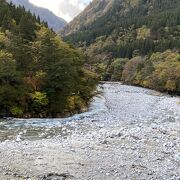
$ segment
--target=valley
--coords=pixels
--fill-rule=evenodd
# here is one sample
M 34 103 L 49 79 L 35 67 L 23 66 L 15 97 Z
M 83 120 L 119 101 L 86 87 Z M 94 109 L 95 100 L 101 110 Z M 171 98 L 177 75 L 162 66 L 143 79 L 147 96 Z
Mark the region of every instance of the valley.
M 42 6 L 47 8 L 37 7 L 28 0 L 10 0 L 0 0 L 0 180 L 148 180 L 180 180 L 180 32 L 180 0 L 82 0 L 72 1 L 62 0 L 55 3 L 47 1 Z M 82 11 L 77 17 L 67 24 L 63 19 L 52 14 L 59 11 L 65 19 L 73 18 L 76 13 Z M 49 11 L 50 4 L 53 12 Z

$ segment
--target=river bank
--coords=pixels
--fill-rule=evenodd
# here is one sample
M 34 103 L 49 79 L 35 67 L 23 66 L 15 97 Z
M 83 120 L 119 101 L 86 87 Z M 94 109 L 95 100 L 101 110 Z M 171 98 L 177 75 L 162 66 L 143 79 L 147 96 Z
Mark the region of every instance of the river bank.
M 59 121 L 54 121 L 48 126 L 47 120 L 27 122 L 15 123 L 14 126 L 6 124 L 10 131 L 18 127 L 20 131 L 12 133 L 12 136 L 6 136 L 6 138 L 1 138 L 0 149 L 0 179 L 6 180 L 15 179 L 19 180 L 20 178 L 25 179 L 41 180 L 46 179 L 59 179 L 101 180 L 146 179 L 165 179 L 180 180 L 180 98 L 168 96 L 155 91 L 133 86 L 122 85 L 119 83 L 106 83 L 102 85 L 103 93 L 103 97 L 95 100 L 93 111 L 88 112 L 84 115 L 74 117 L 68 121 L 65 121 L 59 125 Z M 34 130 L 35 138 L 30 134 L 24 131 L 25 128 Z M 42 133 L 46 134 L 44 138 Z M 37 133 L 41 129 L 40 134 Z M 38 138 L 39 135 L 43 136 Z

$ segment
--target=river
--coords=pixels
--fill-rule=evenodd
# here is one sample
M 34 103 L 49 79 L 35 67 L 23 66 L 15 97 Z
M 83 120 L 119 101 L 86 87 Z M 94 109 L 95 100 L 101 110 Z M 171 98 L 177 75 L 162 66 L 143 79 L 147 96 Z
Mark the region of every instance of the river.
M 33 119 L 25 120 L 21 119 L 5 120 L 0 120 L 0 179 L 5 180 L 13 179 L 44 180 L 55 179 L 59 180 L 64 179 L 97 180 L 150 179 L 165 179 L 180 180 L 180 98 L 167 95 L 151 90 L 143 88 L 124 85 L 117 83 L 106 83 L 101 85 L 102 93 L 92 101 L 91 105 L 88 112 L 68 118 L 58 119 Z
M 72 125 L 74 122 L 82 120 L 86 118 L 91 117 L 105 110 L 105 108 L 106 110 L 104 97 L 100 94 L 95 97 L 92 99 L 89 109 L 88 107 L 88 112 L 85 112 L 81 114 L 77 114 L 71 117 L 66 118 L 42 119 L 18 119 L 12 118 L 4 119 L 0 119 L 0 142 L 13 140 L 12 141 L 20 141 L 31 140 L 29 141 L 44 139 L 50 138 L 58 136 L 63 136 L 67 135 L 64 133 L 63 129 L 68 129 L 70 133 L 70 131 L 74 130 L 74 128 Z M 102 89 L 99 85 L 98 91 L 101 93 Z

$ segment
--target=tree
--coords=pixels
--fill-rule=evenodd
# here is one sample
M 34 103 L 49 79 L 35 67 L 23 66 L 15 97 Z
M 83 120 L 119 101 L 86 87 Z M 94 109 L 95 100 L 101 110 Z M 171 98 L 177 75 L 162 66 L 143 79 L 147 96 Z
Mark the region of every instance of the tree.
M 19 24 L 19 33 L 21 37 L 28 40 L 32 40 L 35 35 L 35 29 L 36 25 L 35 27 L 35 22 L 34 22 L 32 17 L 28 14 L 25 14 L 25 16 L 22 16 L 20 21 Z
M 126 83 L 130 83 L 134 84 L 132 83 L 136 84 L 136 76 L 137 76 L 139 71 L 143 68 L 145 59 L 139 56 L 140 57 L 136 57 L 130 60 L 125 64 L 124 69 L 122 73 L 122 80 L 126 82 Z
M 17 86 L 18 82 L 18 74 L 16 70 L 16 63 L 14 59 L 12 58 L 12 54 L 6 52 L 1 50 L 0 53 L 0 110 L 0 115 L 6 116 L 10 115 L 11 111 L 11 108 L 15 103 L 18 97 L 17 95 L 19 94 Z

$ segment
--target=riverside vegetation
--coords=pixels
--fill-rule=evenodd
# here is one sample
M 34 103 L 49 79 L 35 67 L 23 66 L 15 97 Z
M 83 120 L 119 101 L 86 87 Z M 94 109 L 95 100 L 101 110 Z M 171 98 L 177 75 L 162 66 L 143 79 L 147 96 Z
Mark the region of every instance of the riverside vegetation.
M 68 115 L 77 112 L 79 112 L 86 108 L 89 101 L 93 95 L 93 92 L 96 86 L 96 79 L 93 73 L 84 68 L 84 57 L 80 51 L 63 42 L 60 37 L 50 30 L 45 22 L 41 22 L 39 17 L 37 17 L 29 12 L 26 12 L 23 7 L 15 7 L 12 3 L 8 4 L 5 0 L 0 0 L 0 116 L 3 117 L 11 116 L 16 117 L 56 117 Z
M 69 24 L 64 29 L 61 33 L 66 41 L 74 44 L 85 52 L 87 59 L 87 65 L 96 72 L 100 79 L 105 80 L 118 81 L 122 81 L 129 84 L 137 85 L 162 91 L 167 91 L 171 93 L 180 93 L 180 10 L 180 0 L 106 0 L 100 1 L 94 0 L 82 13 Z

